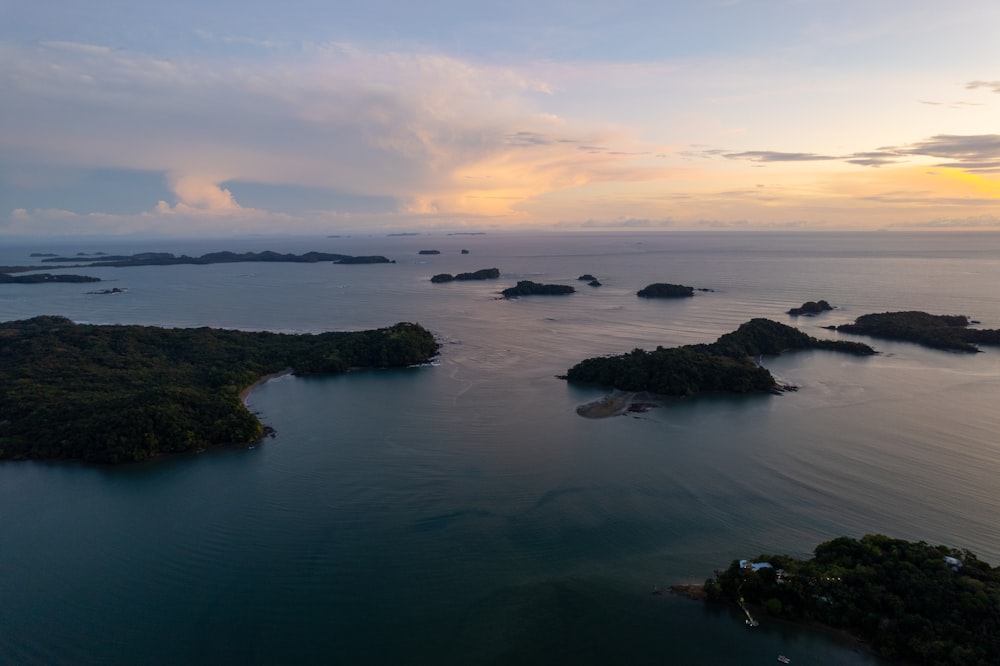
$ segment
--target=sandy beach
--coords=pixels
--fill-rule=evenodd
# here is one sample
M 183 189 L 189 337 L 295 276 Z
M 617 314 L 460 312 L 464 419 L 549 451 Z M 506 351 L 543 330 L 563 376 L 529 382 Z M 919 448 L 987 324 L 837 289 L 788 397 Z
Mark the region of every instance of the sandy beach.
M 287 375 L 293 373 L 293 369 L 290 367 L 278 372 L 269 374 L 262 377 L 239 393 L 239 398 L 245 405 L 248 395 L 258 386 L 272 379 Z

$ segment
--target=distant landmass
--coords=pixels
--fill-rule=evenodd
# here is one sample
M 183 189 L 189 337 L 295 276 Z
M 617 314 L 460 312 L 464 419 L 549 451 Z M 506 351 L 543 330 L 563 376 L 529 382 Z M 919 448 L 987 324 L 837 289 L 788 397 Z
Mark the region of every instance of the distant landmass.
M 657 347 L 652 353 L 638 348 L 626 354 L 592 358 L 581 361 L 568 370 L 565 378 L 571 382 L 602 385 L 624 391 L 645 392 L 668 396 L 691 396 L 705 392 L 728 392 L 733 393 L 774 392 L 779 389 L 778 383 L 767 369 L 754 362 L 754 357 L 779 354 L 787 351 L 817 349 L 845 352 L 856 355 L 868 355 L 876 353 L 871 347 L 862 343 L 816 339 L 792 327 L 765 319 L 753 319 L 711 344 L 686 345 L 674 348 Z
M 825 299 L 818 301 L 808 301 L 804 303 L 799 307 L 788 310 L 787 314 L 795 316 L 812 316 L 826 311 L 830 311 L 834 309 Z
M 724 600 L 738 604 L 747 616 L 747 623 L 755 627 L 752 612 L 795 621 L 815 622 L 847 631 L 869 643 L 880 656 L 910 664 L 932 664 L 944 666 L 988 666 L 1000 664 L 1000 567 L 992 567 L 969 551 L 869 534 L 859 539 L 843 536 L 816 546 L 812 559 L 802 560 L 786 555 L 760 554 L 752 560 L 737 560 L 703 585 L 703 596 L 709 600 Z
M 27 284 L 60 283 L 79 283 L 98 282 L 102 280 L 96 277 L 68 274 L 54 274 L 44 273 L 19 276 L 15 276 L 5 273 L 0 273 L 0 284 L 6 283 Z
M 677 298 L 692 297 L 694 294 L 694 288 L 689 286 L 665 283 L 653 283 L 641 289 L 637 292 L 637 296 L 647 298 Z
M 507 288 L 502 291 L 503 297 L 508 298 L 531 295 L 561 295 L 575 293 L 575 288 L 571 286 L 552 284 L 543 284 L 525 280 L 526 281 L 518 281 L 516 286 Z
M 453 281 L 463 281 L 476 280 L 495 279 L 500 277 L 500 271 L 496 268 L 490 268 L 486 269 L 481 269 L 474 272 L 465 272 L 454 275 L 446 273 L 437 274 L 431 278 L 431 282 L 437 283 L 441 283 Z
M 406 323 L 369 331 L 299 335 L 201 328 L 181 329 L 118 325 L 104 326 L 76 324 L 64 317 L 45 316 L 0 324 L 0 459 L 73 459 L 106 464 L 141 460 L 164 453 L 196 450 L 210 446 L 259 441 L 265 428 L 245 407 L 240 395 L 261 378 L 285 371 L 306 374 L 342 373 L 357 368 L 403 367 L 426 362 L 437 354 L 439 347 L 432 334 L 416 324 Z
M 206 254 L 199 257 L 192 257 L 185 255 L 176 256 L 172 253 L 158 252 L 139 253 L 132 255 L 110 255 L 102 257 L 99 261 L 92 261 L 78 266 L 95 267 L 117 267 L 190 264 L 197 265 L 224 263 L 259 262 L 280 262 L 309 263 L 328 262 L 344 264 L 396 263 L 381 255 L 367 256 L 355 256 L 331 253 L 309 252 L 301 255 L 278 253 L 270 251 L 238 253 L 225 251 Z M 51 257 L 41 260 L 45 262 L 62 263 L 79 261 L 79 258 Z
M 433 250 L 420 250 L 417 254 L 424 255 L 437 255 L 441 254 L 440 250 L 435 250 L 431 249 Z
M 976 329 L 968 328 L 972 322 L 965 315 L 935 315 L 920 311 L 903 311 L 871 314 L 864 315 L 856 319 L 854 323 L 828 327 L 837 331 L 892 340 L 912 342 L 938 349 L 975 353 L 980 351 L 976 345 L 1000 345 L 1000 329 Z

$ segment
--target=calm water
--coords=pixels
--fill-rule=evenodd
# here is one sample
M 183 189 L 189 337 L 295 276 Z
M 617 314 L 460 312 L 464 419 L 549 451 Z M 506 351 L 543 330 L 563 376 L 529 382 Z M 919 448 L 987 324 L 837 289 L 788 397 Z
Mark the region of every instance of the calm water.
M 905 308 L 969 316 L 1000 329 L 1000 235 L 671 234 L 375 237 L 2 247 L 0 264 L 29 264 L 28 253 L 250 250 L 386 254 L 396 265 L 251 264 L 68 270 L 114 280 L 97 286 L 127 288 L 120 296 L 87 295 L 94 285 L 4 285 L 0 290 L 0 321 L 54 313 L 83 322 L 297 331 L 355 330 L 414 320 L 434 331 L 444 345 L 436 366 L 323 378 L 282 377 L 255 390 L 248 403 L 278 435 L 249 450 L 224 450 L 107 469 L 48 463 L 0 463 L 0 663 L 319 663 L 384 664 L 618 663 L 771 664 L 780 652 L 801 664 L 874 664 L 878 661 L 834 640 L 768 619 L 749 631 L 733 611 L 648 593 L 651 585 L 701 581 L 733 559 L 770 551 L 807 555 L 821 540 L 870 532 L 967 548 L 993 564 L 1000 563 L 1000 351 L 961 355 L 872 340 L 882 355 L 862 359 L 814 351 L 765 360 L 772 373 L 802 389 L 779 397 L 706 397 L 635 415 L 595 421 L 576 416 L 574 407 L 602 395 L 600 389 L 572 387 L 554 377 L 585 356 L 708 341 L 762 315 L 831 338 L 822 326 L 850 321 L 860 314 Z M 579 285 L 570 297 L 496 301 L 496 292 L 520 279 Z M 638 300 L 635 290 L 657 280 L 713 289 L 681 302 Z M 431 274 L 499 267 L 499 281 L 432 285 Z M 839 308 L 821 317 L 792 320 L 784 310 L 823 297 Z M 606 285 L 596 290 L 574 280 L 589 271 Z

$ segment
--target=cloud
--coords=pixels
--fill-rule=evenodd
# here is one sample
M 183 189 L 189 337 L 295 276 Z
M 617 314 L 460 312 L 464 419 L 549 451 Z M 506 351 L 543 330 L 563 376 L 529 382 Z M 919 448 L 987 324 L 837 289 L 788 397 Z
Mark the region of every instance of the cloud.
M 811 153 L 791 152 L 769 151 L 759 151 L 727 152 L 721 154 L 728 159 L 741 160 L 745 160 L 755 162 L 792 162 L 815 161 L 828 161 L 841 159 L 835 156 L 823 155 Z
M 975 81 L 972 81 L 966 84 L 965 88 L 972 90 L 982 88 L 986 88 L 990 90 L 994 93 L 1000 94 L 1000 81 L 986 81 L 979 80 Z
M 0 136 L 0 154 L 29 156 L 32 161 L 67 167 L 130 169 L 167 173 L 176 202 L 163 202 L 159 209 L 216 214 L 240 210 L 231 192 L 220 186 L 227 181 L 322 188 L 360 197 L 392 197 L 399 213 L 521 215 L 514 204 L 553 190 L 621 178 L 656 178 L 628 165 L 641 151 L 625 131 L 607 125 L 576 123 L 540 110 L 533 96 L 549 94 L 546 83 L 509 68 L 481 65 L 439 55 L 416 53 L 371 53 L 343 43 L 313 44 L 294 51 L 280 49 L 268 62 L 252 67 L 226 61 L 167 60 L 139 53 L 71 43 L 47 42 L 33 49 L 0 45 L 0 83 L 8 93 Z M 577 150 L 580 145 L 602 146 L 590 152 Z
M 969 171 L 1000 171 L 1000 134 L 988 134 L 986 135 L 938 135 L 922 141 L 892 149 L 900 155 L 922 156 L 947 159 L 952 161 L 938 164 L 938 166 L 959 168 Z

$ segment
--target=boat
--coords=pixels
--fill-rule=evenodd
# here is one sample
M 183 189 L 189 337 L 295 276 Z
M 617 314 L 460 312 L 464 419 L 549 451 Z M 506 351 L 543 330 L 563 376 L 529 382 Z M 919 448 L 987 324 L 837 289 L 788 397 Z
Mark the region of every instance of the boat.
M 789 664 L 791 660 L 790 658 L 784 655 L 778 655 L 777 660 L 782 663 L 785 664 Z

